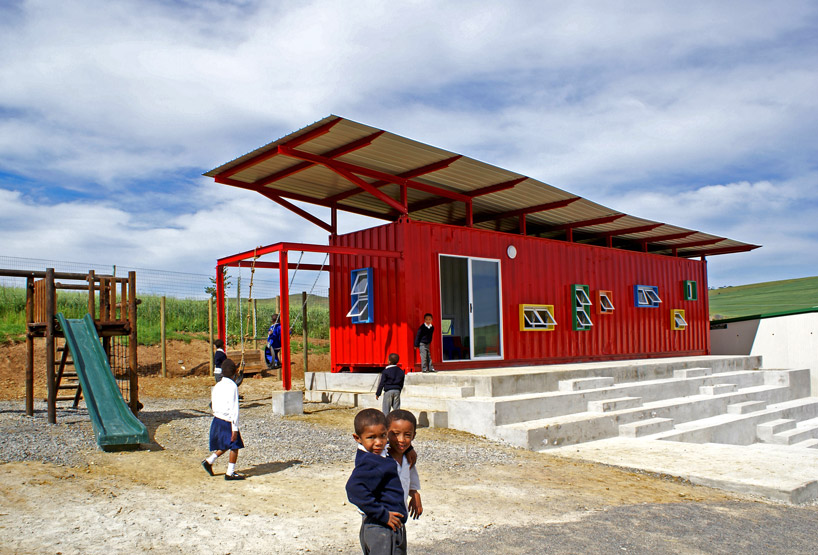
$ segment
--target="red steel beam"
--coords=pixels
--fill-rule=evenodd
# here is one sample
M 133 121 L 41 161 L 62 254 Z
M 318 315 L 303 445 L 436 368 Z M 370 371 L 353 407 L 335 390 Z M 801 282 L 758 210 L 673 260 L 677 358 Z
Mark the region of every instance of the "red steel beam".
M 615 215 L 580 221 L 572 222 L 552 226 L 548 226 L 542 230 L 545 231 L 553 231 L 562 230 L 571 231 L 577 228 L 588 227 L 596 225 L 600 225 L 613 222 L 627 215 L 625 214 L 613 214 Z
M 664 225 L 663 223 L 654 224 L 636 227 L 626 228 L 618 230 L 598 233 L 596 235 L 601 238 L 606 238 L 636 233 L 641 233 L 651 231 Z
M 316 264 L 307 264 L 303 263 L 297 266 L 299 270 L 312 271 L 327 271 L 331 268 L 329 264 L 322 265 Z M 277 262 L 255 261 L 255 268 L 270 269 L 279 269 L 279 263 Z M 234 267 L 248 268 L 246 259 L 245 261 L 232 262 L 223 266 Z
M 516 179 L 480 188 L 481 189 L 465 192 L 463 193 L 472 198 L 510 189 L 529 178 L 526 177 Z M 449 203 L 454 202 L 452 199 L 444 198 L 431 198 L 415 203 L 408 208 L 410 212 L 422 210 Z
M 339 118 L 323 125 L 300 136 L 294 138 L 273 148 L 270 150 L 259 154 L 237 165 L 218 174 L 219 177 L 229 177 L 277 155 L 281 153 L 281 147 L 285 146 L 294 147 L 298 146 L 318 136 L 325 134 L 334 126 L 342 120 Z
M 422 175 L 434 172 L 447 167 L 452 163 L 462 157 L 462 155 L 458 155 L 417 168 L 403 172 L 397 175 L 400 178 L 410 179 Z M 329 201 L 339 201 L 361 193 L 361 189 L 355 189 L 343 192 L 328 198 Z M 391 183 L 385 180 L 380 180 L 369 184 L 374 187 L 379 188 Z
M 281 343 L 282 384 L 285 391 L 290 391 L 292 387 L 291 381 L 290 348 L 289 296 L 288 265 L 287 250 L 282 250 L 279 254 L 279 277 L 281 301 L 281 312 L 279 316 L 279 320 L 281 324 Z
M 254 249 L 232 255 L 222 258 L 217 261 L 218 265 L 228 265 L 234 262 L 238 262 L 246 260 L 250 260 L 254 257 L 285 250 L 290 251 L 313 252 L 321 253 L 355 255 L 366 256 L 376 256 L 388 258 L 401 258 L 402 253 L 395 251 L 339 246 L 334 246 L 300 243 L 282 242 L 265 246 L 261 246 Z
M 225 310 L 225 303 L 224 280 L 223 265 L 219 264 L 216 268 L 216 281 L 217 303 L 218 336 L 226 346 Z
M 289 202 L 277 195 L 263 191 L 258 191 L 263 195 L 279 204 L 285 208 L 320 227 L 326 231 L 331 233 L 333 229 L 331 224 L 327 223 L 299 207 Z
M 522 215 L 557 209 L 568 205 L 580 199 L 582 197 L 573 197 L 571 198 L 514 210 L 501 213 L 483 214 L 474 218 L 474 223 L 481 223 L 487 221 L 495 220 Z
M 371 194 L 400 213 L 405 214 L 407 210 L 405 206 L 399 202 L 393 199 L 364 180 L 356 175 L 345 169 L 340 167 L 327 166 L 328 168 L 337 173 L 352 183 L 357 185 L 363 190 Z
M 377 132 L 332 150 L 322 155 L 328 158 L 335 158 L 362 148 L 369 145 L 385 131 L 379 131 Z M 263 186 L 274 182 L 304 170 L 315 165 L 315 163 L 303 161 L 293 166 L 256 181 L 252 184 Z
M 296 150 L 283 145 L 280 148 L 281 153 L 288 156 L 321 164 L 334 171 L 342 170 L 353 174 L 360 175 L 400 185 L 450 198 L 457 201 L 466 202 L 470 199 L 467 195 L 404 178 L 376 170 L 341 161 L 328 159 L 322 156 Z
M 725 240 L 724 238 L 716 238 L 714 239 L 703 240 L 697 241 L 677 244 L 667 245 L 659 245 L 660 248 L 667 248 L 680 249 L 711 245 L 721 242 Z
M 727 247 L 687 253 L 682 253 L 678 255 L 681 257 L 711 256 L 713 255 L 726 254 L 742 252 L 747 252 L 761 247 L 759 245 L 747 245 Z
M 669 241 L 674 240 L 683 239 L 697 233 L 697 231 L 689 231 L 685 232 L 652 237 L 636 240 L 639 242 L 646 243 L 659 243 L 665 241 Z

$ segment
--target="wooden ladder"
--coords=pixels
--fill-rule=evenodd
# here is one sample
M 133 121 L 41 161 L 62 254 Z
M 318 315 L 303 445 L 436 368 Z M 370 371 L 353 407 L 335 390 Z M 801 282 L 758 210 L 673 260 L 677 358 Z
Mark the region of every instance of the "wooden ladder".
M 55 367 L 57 367 L 56 380 L 56 386 L 57 394 L 56 401 L 73 401 L 73 408 L 77 409 L 82 392 L 81 387 L 75 368 L 73 359 L 69 357 L 69 349 L 67 344 L 64 344 L 57 348 L 57 354 L 61 353 L 58 362 L 55 356 Z M 60 396 L 60 391 L 71 391 L 74 395 Z M 66 371 L 68 366 L 72 370 Z M 64 378 L 67 383 L 62 383 Z

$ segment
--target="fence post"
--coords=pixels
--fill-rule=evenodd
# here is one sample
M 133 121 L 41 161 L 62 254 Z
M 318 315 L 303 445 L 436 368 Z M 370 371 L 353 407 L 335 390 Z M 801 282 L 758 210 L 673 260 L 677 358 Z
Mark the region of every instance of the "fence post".
M 208 323 L 209 343 L 210 351 L 208 356 L 209 360 L 209 367 L 210 375 L 213 376 L 214 374 L 214 361 L 212 356 L 214 343 L 213 316 L 213 301 L 212 297 L 208 297 Z
M 56 425 L 56 387 L 55 364 L 55 329 L 56 293 L 53 268 L 47 268 L 46 273 L 45 281 L 46 299 L 46 370 L 48 404 L 47 409 L 47 415 L 48 423 Z
M 161 355 L 161 374 L 163 378 L 167 376 L 166 349 L 166 297 L 162 295 L 160 302 L 160 333 Z
M 33 391 L 34 385 L 34 337 L 30 328 L 30 324 L 34 322 L 34 278 L 29 276 L 26 280 L 26 365 L 25 373 L 26 393 L 26 416 L 34 416 L 34 395 Z
M 138 349 L 137 310 L 136 285 L 136 271 L 128 271 L 128 319 L 130 327 L 129 329 L 128 344 L 129 354 L 128 358 L 130 386 L 130 408 L 134 415 L 137 415 L 139 411 L 138 388 Z
M 308 336 L 307 313 L 307 292 L 302 290 L 302 324 L 303 346 L 303 369 L 305 374 L 308 370 Z

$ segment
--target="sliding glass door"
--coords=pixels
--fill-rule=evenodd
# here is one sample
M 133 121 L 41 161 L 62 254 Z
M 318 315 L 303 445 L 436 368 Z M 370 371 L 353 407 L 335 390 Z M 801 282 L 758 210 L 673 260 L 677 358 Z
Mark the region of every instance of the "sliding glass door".
M 499 260 L 440 255 L 441 312 L 443 361 L 478 359 L 502 359 L 502 336 L 500 264 Z

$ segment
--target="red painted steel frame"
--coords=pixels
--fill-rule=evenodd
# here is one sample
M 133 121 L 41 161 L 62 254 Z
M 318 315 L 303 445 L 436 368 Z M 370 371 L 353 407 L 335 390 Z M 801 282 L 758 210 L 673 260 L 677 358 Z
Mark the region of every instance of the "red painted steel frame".
M 291 368 L 289 309 L 288 251 L 314 252 L 332 254 L 360 255 L 393 259 L 401 258 L 402 254 L 398 251 L 298 243 L 281 243 L 258 247 L 252 250 L 218 259 L 216 270 L 218 337 L 226 343 L 224 280 L 223 267 L 228 266 L 234 267 L 240 266 L 241 262 L 256 259 L 261 256 L 277 252 L 280 260 L 276 263 L 256 261 L 255 266 L 261 268 L 279 269 L 279 276 L 281 303 L 280 321 L 282 328 L 282 385 L 287 392 L 292 389 Z M 312 264 L 300 264 L 297 268 L 312 270 L 329 270 L 329 266 L 325 267 Z

